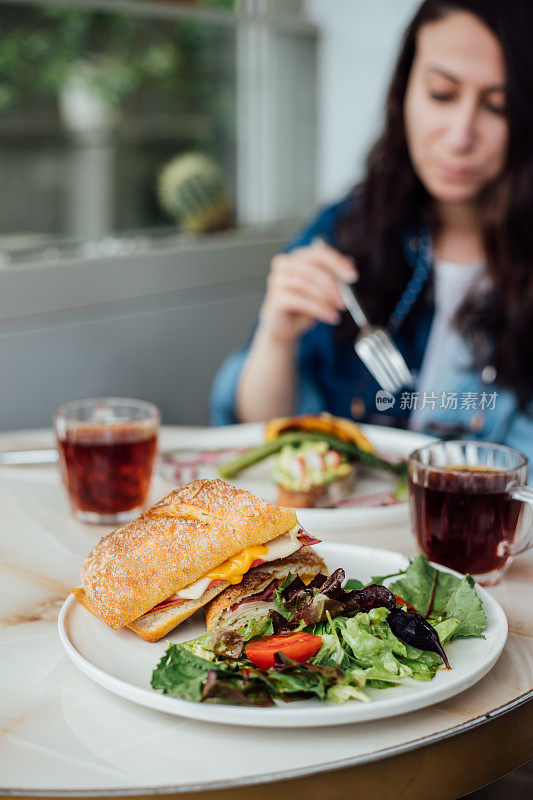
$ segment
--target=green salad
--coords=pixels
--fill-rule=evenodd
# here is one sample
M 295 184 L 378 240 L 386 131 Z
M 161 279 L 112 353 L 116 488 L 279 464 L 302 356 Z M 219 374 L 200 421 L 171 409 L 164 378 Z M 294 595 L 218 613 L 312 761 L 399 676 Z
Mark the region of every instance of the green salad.
M 237 630 L 214 630 L 188 642 L 170 644 L 152 675 L 151 685 L 155 690 L 190 701 L 252 705 L 271 705 L 276 700 L 296 700 L 313 697 L 333 703 L 370 700 L 367 690 L 393 687 L 407 679 L 432 680 L 438 668 L 449 664 L 443 646 L 459 637 L 482 637 L 486 624 L 486 616 L 471 576 L 460 578 L 432 567 L 425 556 L 419 555 L 402 572 L 387 576 L 375 576 L 367 586 L 356 580 L 344 581 L 344 571 L 339 569 L 329 576 L 317 576 L 307 587 L 298 576 L 290 575 L 271 592 L 276 611 L 270 602 L 268 613 Z

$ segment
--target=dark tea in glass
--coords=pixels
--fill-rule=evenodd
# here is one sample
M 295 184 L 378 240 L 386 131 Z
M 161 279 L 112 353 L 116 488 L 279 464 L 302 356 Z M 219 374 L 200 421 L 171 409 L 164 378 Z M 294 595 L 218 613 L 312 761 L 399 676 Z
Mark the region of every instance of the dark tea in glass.
M 527 479 L 527 460 L 520 453 L 501 446 L 471 442 L 441 442 L 414 452 L 409 461 L 409 481 L 412 523 L 419 547 L 431 560 L 464 573 L 469 573 L 482 583 L 490 584 L 498 581 L 509 563 L 510 557 L 529 546 L 528 533 L 524 539 L 521 520 L 524 501 L 531 501 L 533 490 L 523 485 Z
M 124 521 L 139 514 L 146 499 L 152 476 L 157 447 L 157 435 L 159 416 L 154 405 L 140 401 L 102 398 L 67 404 L 59 409 L 55 418 L 58 449 L 62 474 L 74 514 L 84 521 L 111 524 Z

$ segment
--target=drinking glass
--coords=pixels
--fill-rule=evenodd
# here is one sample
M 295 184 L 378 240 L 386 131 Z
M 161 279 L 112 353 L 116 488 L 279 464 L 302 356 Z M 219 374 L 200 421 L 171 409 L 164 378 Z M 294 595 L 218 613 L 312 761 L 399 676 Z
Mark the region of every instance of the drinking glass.
M 533 489 L 527 486 L 528 460 L 522 453 L 505 446 L 494 444 L 460 440 L 434 443 L 417 450 L 409 456 L 408 467 L 411 513 L 414 532 L 420 549 L 432 560 L 463 573 L 468 573 L 485 586 L 499 582 L 514 556 L 533 546 L 533 527 L 531 523 L 531 509 L 533 505 Z
M 74 516 L 84 522 L 106 524 L 120 523 L 138 516 L 146 500 L 154 468 L 159 424 L 159 412 L 156 406 L 144 401 L 122 398 L 93 398 L 67 403 L 56 410 L 54 419 L 61 472 Z

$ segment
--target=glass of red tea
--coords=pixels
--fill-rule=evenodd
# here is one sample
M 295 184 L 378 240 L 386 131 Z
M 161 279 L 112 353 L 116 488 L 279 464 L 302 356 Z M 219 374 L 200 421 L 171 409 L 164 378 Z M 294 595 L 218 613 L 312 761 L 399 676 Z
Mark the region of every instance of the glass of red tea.
M 106 524 L 117 524 L 136 517 L 141 511 L 147 497 L 154 469 L 159 423 L 159 412 L 156 406 L 148 402 L 122 398 L 93 398 L 68 403 L 57 409 L 54 419 L 61 471 L 74 515 L 83 522 Z
M 531 511 L 533 504 L 533 489 L 525 485 L 528 477 L 528 460 L 522 453 L 504 446 L 470 441 L 446 441 L 428 445 L 412 453 L 408 463 L 410 499 L 413 528 L 420 549 L 431 560 L 472 576 L 481 584 L 492 585 L 499 581 L 515 556 L 533 545 L 533 527 L 531 523 Z

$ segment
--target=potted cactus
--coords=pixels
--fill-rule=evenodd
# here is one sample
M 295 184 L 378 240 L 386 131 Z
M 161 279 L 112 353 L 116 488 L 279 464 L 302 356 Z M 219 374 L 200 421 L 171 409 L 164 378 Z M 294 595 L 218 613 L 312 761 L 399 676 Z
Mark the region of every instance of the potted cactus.
M 213 159 L 202 153 L 189 152 L 176 157 L 166 164 L 160 172 L 158 183 L 158 195 L 161 207 L 168 215 L 176 220 L 183 230 L 194 233 L 212 232 L 232 227 L 233 221 L 232 205 L 226 188 L 222 169 Z

